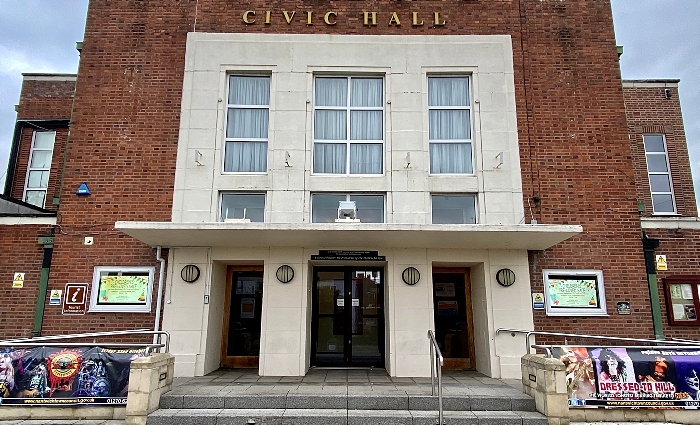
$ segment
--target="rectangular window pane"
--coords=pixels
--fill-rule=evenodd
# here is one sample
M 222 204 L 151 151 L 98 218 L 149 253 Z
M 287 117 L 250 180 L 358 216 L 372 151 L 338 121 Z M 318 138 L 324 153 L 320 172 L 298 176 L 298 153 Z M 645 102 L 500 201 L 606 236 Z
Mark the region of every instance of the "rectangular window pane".
M 315 194 L 314 194 L 312 197 L 312 222 L 317 223 L 333 223 L 337 219 L 338 213 L 339 201 L 346 201 L 346 195 Z
M 347 86 L 348 82 L 347 78 L 316 78 L 315 97 L 315 106 L 347 106 Z
M 669 177 L 666 173 L 661 175 L 650 175 L 649 178 L 651 190 L 653 192 L 663 192 L 670 193 L 671 189 L 671 185 L 669 179 Z
M 471 138 L 470 129 L 469 110 L 430 110 L 429 122 L 430 126 L 429 131 L 430 140 L 466 140 Z
M 316 143 L 314 146 L 314 156 L 313 161 L 315 173 L 345 173 L 346 157 L 346 144 Z
M 430 143 L 430 174 L 445 173 L 458 173 L 469 174 L 473 172 L 471 156 L 471 144 L 467 143 Z
M 350 174 L 380 174 L 382 171 L 382 144 L 374 143 L 376 144 L 351 144 L 350 151 Z
M 264 222 L 264 218 L 265 194 L 222 194 L 221 215 L 222 220 L 228 219 L 250 219 L 251 222 Z
M 267 166 L 267 142 L 227 142 L 225 155 L 224 168 L 224 172 L 266 172 Z
M 469 85 L 468 78 L 464 77 L 432 77 L 428 79 L 429 106 L 469 106 Z
M 29 177 L 27 183 L 27 188 L 46 188 L 48 184 L 49 175 L 49 171 L 29 171 Z
M 42 150 L 38 151 L 34 151 L 32 154 L 32 158 L 30 164 L 30 168 L 50 168 L 52 156 L 52 151 L 47 151 Z
M 666 155 L 654 154 L 648 154 L 646 157 L 647 161 L 648 171 L 651 172 L 668 172 L 667 161 Z
M 655 213 L 671 213 L 675 212 L 672 195 L 660 194 L 652 194 L 653 209 Z
M 644 135 L 643 138 L 644 142 L 645 152 L 651 152 L 664 153 L 666 152 L 664 144 L 663 135 Z
M 384 195 L 350 195 L 350 200 L 356 202 L 357 214 L 357 218 L 363 223 L 384 223 Z
M 432 222 L 435 224 L 476 224 L 476 197 L 473 195 L 432 195 Z
M 46 149 L 51 150 L 53 149 L 56 133 L 53 131 L 44 131 L 40 132 L 34 132 L 34 149 Z
M 254 109 L 234 108 L 228 110 L 226 138 L 242 138 L 255 139 L 268 138 L 269 109 Z
M 351 107 L 383 107 L 382 94 L 382 78 L 352 78 L 352 84 Z
M 229 104 L 234 105 L 269 105 L 270 81 L 270 77 L 236 76 L 230 76 Z
M 315 140 L 347 140 L 347 116 L 345 110 L 317 110 L 315 114 L 314 127 Z
M 24 202 L 43 208 L 44 206 L 44 202 L 46 191 L 41 190 L 39 191 L 25 191 L 25 197 Z
M 350 116 L 351 120 L 351 129 L 350 140 L 382 140 L 382 120 L 382 111 L 366 111 L 352 111 Z

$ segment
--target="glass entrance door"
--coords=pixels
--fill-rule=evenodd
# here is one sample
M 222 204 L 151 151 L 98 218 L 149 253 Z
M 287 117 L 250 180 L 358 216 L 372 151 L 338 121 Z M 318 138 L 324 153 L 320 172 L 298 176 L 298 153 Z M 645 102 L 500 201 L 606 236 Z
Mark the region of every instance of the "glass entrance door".
M 224 317 L 221 365 L 236 368 L 258 368 L 261 331 L 261 319 L 263 288 L 263 266 L 252 266 L 250 267 L 230 267 L 228 273 Z
M 473 324 L 471 302 L 471 290 L 468 269 L 452 268 L 433 268 L 435 336 L 444 358 L 443 369 L 461 370 L 474 368 Z
M 357 268 L 345 267 L 315 267 L 314 274 L 312 309 L 312 366 L 369 366 L 384 367 L 383 275 L 383 269 L 368 267 Z

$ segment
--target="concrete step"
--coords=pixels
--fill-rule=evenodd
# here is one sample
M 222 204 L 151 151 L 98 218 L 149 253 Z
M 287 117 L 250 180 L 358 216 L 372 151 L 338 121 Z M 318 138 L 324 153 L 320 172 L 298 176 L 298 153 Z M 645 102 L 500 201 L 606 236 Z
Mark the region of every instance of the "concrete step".
M 147 418 L 147 425 L 260 425 L 367 425 L 436 425 L 438 417 L 437 411 L 419 410 L 368 410 L 324 409 L 215 409 L 208 408 L 189 409 L 159 409 Z M 539 413 L 527 411 L 483 411 L 444 411 L 444 424 L 449 425 L 547 425 L 547 418 Z
M 404 394 L 392 395 L 386 394 L 328 395 L 291 393 L 283 394 L 234 394 L 218 395 L 202 394 L 182 395 L 166 393 L 160 397 L 160 409 L 332 409 L 355 410 L 382 410 L 421 411 L 438 409 L 438 398 L 433 396 Z M 443 411 L 536 411 L 534 399 L 526 394 L 500 396 L 496 395 L 451 395 L 443 396 Z

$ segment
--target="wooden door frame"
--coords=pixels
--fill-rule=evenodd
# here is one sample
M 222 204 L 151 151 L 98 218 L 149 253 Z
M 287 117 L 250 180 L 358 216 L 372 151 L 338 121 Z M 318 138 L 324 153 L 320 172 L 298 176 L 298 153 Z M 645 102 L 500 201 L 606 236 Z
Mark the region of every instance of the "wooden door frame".
M 255 368 L 259 367 L 259 356 L 227 356 L 228 346 L 232 292 L 233 289 L 232 280 L 234 272 L 243 271 L 264 271 L 264 265 L 258 265 L 240 266 L 228 266 L 227 271 L 225 295 L 224 304 L 222 334 L 222 339 L 220 355 L 220 365 L 225 367 L 238 368 Z M 263 297 L 264 295 L 264 281 L 263 283 Z
M 433 297 L 435 292 L 435 283 L 432 277 L 435 274 L 464 274 L 467 321 L 468 342 L 469 352 L 469 358 L 444 358 L 444 368 L 454 370 L 474 369 L 476 366 L 475 359 L 473 312 L 471 298 L 471 291 L 470 268 L 466 267 L 451 267 L 441 266 L 432 268 L 431 276 Z M 437 312 L 433 311 L 433 321 L 435 313 Z

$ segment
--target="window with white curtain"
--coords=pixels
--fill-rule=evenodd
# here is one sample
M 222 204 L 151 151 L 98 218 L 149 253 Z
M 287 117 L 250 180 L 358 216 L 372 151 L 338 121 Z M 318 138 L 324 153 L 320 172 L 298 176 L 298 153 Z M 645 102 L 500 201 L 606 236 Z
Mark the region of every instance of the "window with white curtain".
M 432 196 L 432 224 L 477 224 L 476 207 L 476 196 L 472 194 L 436 194 Z
M 433 76 L 428 78 L 429 133 L 430 155 L 430 174 L 473 174 L 472 156 L 471 106 L 469 77 L 465 76 Z
M 316 77 L 314 91 L 314 135 L 313 172 L 321 174 L 381 174 L 383 170 L 383 146 L 384 134 L 383 119 L 384 115 L 383 104 L 383 79 L 379 77 Z
M 338 217 L 339 201 L 352 201 L 356 202 L 357 216 L 361 223 L 384 223 L 384 194 L 355 194 L 333 193 L 318 193 L 312 195 L 312 223 L 333 223 Z
M 34 131 L 33 136 L 29 161 L 25 183 L 23 198 L 24 202 L 43 208 L 45 205 L 49 177 L 56 134 L 56 131 Z
M 267 172 L 267 156 L 270 94 L 270 76 L 248 76 L 230 75 L 229 80 L 229 90 L 227 106 L 224 163 L 224 172 Z
M 666 142 L 663 134 L 644 134 L 643 139 L 650 187 L 654 214 L 672 214 L 676 212 L 671 175 L 669 166 Z

